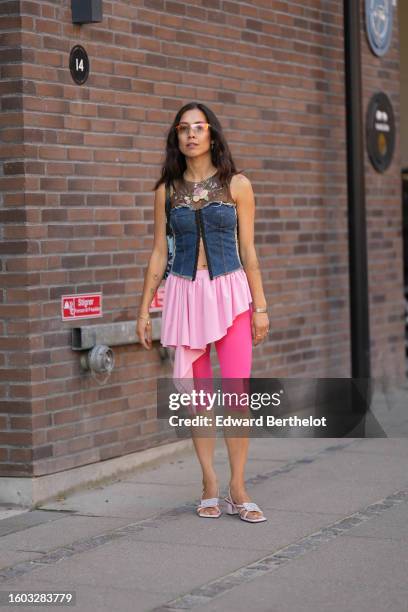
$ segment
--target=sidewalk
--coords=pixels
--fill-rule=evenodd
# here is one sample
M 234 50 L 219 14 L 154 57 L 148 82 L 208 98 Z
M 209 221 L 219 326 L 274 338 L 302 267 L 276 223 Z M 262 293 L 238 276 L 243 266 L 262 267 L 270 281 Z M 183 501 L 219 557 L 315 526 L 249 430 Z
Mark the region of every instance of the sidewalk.
M 0 522 L 0 587 L 3 599 L 8 591 L 76 591 L 75 610 L 86 612 L 115 610 L 136 612 L 165 610 L 299 612 L 408 612 L 408 440 L 404 438 L 361 439 L 304 439 L 270 438 L 251 440 L 247 474 L 248 492 L 268 517 L 268 522 L 252 525 L 225 514 L 218 520 L 199 519 L 193 512 L 200 493 L 201 473 L 194 453 L 186 451 L 164 463 L 141 468 L 119 482 L 77 493 L 64 500 L 44 504 L 40 509 L 6 516 Z M 223 440 L 218 439 L 216 454 L 216 468 L 225 494 L 228 476 L 227 457 Z M 24 606 L 20 610 L 57 610 L 62 606 Z M 17 606 L 3 605 L 0 609 L 13 609 Z

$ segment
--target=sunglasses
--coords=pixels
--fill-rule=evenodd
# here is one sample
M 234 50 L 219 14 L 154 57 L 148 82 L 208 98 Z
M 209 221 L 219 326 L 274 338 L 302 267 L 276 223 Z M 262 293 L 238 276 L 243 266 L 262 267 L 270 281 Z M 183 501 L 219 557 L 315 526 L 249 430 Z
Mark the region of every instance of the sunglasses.
M 202 134 L 210 128 L 210 124 L 205 122 L 197 122 L 190 124 L 185 122 L 177 124 L 176 128 L 178 135 L 188 135 L 191 127 L 194 134 L 198 135 Z

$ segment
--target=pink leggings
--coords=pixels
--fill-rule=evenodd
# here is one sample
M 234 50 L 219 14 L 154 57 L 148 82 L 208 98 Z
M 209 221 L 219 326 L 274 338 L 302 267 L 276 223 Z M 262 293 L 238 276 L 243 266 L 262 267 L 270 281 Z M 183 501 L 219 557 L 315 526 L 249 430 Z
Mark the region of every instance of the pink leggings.
M 252 358 L 251 308 L 236 317 L 233 322 L 232 326 L 228 328 L 226 335 L 214 342 L 219 361 L 222 378 L 230 378 L 249 377 L 251 372 Z M 194 378 L 212 378 L 213 374 L 210 358 L 211 343 L 208 343 L 206 350 L 197 360 L 193 362 L 193 374 Z
M 226 335 L 214 342 L 216 349 L 219 361 L 222 379 L 235 379 L 250 378 L 252 363 L 252 338 L 251 321 L 252 307 L 248 310 L 238 315 L 234 320 L 232 325 L 228 329 Z M 211 343 L 207 343 L 206 351 L 193 363 L 193 373 L 194 379 L 213 379 L 213 372 L 210 357 Z M 227 380 L 222 383 L 223 391 L 228 391 L 243 392 L 245 387 L 244 381 L 240 380 L 235 380 L 229 381 Z M 213 391 L 211 380 L 206 383 L 204 382 L 195 384 L 196 389 L 202 388 L 209 393 Z

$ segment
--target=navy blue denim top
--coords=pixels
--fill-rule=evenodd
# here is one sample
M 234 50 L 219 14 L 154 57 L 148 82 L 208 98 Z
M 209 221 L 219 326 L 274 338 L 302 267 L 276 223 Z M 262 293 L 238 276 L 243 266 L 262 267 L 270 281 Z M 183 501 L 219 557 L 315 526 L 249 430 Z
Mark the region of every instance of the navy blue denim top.
M 216 174 L 198 183 L 186 181 L 175 183 L 175 190 L 171 193 L 170 226 L 174 235 L 175 253 L 170 273 L 195 281 L 201 236 L 207 260 L 209 276 L 211 280 L 219 276 L 228 274 L 243 267 L 238 248 L 238 222 L 236 208 L 228 186 L 221 184 Z

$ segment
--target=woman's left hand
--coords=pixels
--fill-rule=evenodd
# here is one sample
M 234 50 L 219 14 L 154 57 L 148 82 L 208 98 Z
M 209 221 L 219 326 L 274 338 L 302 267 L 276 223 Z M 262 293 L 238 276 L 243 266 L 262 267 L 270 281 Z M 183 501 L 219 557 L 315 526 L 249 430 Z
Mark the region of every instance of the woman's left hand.
M 269 330 L 269 319 L 267 313 L 262 313 L 252 312 L 252 334 L 253 342 L 255 346 L 264 340 L 268 336 Z

